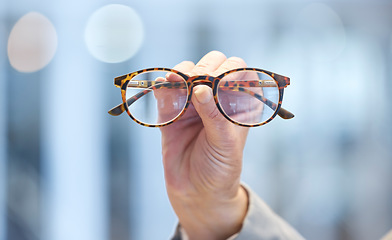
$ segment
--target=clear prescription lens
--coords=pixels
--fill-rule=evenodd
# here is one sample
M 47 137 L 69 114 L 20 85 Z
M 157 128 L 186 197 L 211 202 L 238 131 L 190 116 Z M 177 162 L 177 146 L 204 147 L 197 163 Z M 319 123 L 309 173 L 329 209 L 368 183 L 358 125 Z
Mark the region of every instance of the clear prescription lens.
M 144 124 L 153 125 L 157 125 L 164 124 L 177 118 L 184 109 L 187 101 L 188 90 L 186 82 L 183 77 L 175 73 L 166 71 L 148 71 L 136 75 L 128 84 L 126 95 L 127 102 L 129 111 L 133 117 Z
M 228 117 L 236 122 L 247 125 L 256 125 L 268 121 L 275 113 L 277 109 L 279 98 L 279 89 L 275 80 L 270 76 L 262 72 L 246 70 L 232 73 L 224 77 L 220 82 L 218 88 L 218 97 L 219 103 L 222 109 Z

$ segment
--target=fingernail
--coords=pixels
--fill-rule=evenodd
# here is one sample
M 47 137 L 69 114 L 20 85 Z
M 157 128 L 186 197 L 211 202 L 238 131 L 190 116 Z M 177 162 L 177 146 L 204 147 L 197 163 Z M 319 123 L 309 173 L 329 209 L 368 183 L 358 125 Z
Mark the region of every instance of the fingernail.
M 194 93 L 197 100 L 200 104 L 205 104 L 212 100 L 212 96 L 213 98 L 212 89 L 210 87 L 206 86 L 198 86 L 197 88 L 196 86 Z

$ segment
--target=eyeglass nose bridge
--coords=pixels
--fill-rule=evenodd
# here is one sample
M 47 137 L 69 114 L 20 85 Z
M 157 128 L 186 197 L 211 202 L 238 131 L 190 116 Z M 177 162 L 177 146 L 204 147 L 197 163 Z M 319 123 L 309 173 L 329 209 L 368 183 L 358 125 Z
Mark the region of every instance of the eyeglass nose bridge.
M 190 79 L 193 85 L 193 87 L 200 85 L 206 85 L 212 88 L 213 83 L 215 79 L 214 77 L 210 76 L 195 76 L 195 77 Z

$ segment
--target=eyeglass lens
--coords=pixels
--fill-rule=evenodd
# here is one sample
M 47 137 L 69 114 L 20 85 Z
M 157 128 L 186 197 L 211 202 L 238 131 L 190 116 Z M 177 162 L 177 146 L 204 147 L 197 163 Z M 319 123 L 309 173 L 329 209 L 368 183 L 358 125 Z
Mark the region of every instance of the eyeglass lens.
M 128 101 L 128 108 L 133 117 L 139 121 L 151 125 L 160 125 L 175 119 L 184 109 L 187 101 L 188 91 L 185 79 L 176 73 L 165 71 L 151 71 L 136 75 L 128 84 L 126 95 L 126 99 L 132 99 L 139 98 L 135 101 Z
M 132 116 L 139 121 L 151 125 L 159 125 L 164 124 L 178 117 L 185 108 L 188 96 L 188 89 L 185 79 L 178 74 L 167 71 L 152 71 L 139 74 L 129 81 L 126 93 L 128 108 Z M 247 125 L 253 125 L 263 123 L 273 116 L 276 111 L 277 105 L 279 98 L 279 89 L 274 79 L 270 76 L 261 72 L 245 70 L 229 74 L 222 78 L 218 85 L 217 94 L 220 108 L 229 118 L 236 122 Z M 192 106 L 187 111 L 187 116 L 196 114 Z
M 218 88 L 218 100 L 221 107 L 227 116 L 236 122 L 247 125 L 253 125 L 263 123 L 273 116 L 276 110 L 279 99 L 279 89 L 274 79 L 265 73 L 253 71 L 240 71 L 238 72 L 234 72 L 225 76 L 220 82 Z

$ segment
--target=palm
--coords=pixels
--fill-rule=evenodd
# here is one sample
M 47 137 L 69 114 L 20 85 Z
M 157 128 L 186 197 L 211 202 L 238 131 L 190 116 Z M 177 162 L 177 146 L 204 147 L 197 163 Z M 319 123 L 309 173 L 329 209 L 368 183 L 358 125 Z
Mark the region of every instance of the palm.
M 188 194 L 200 194 L 210 191 L 215 188 L 227 188 L 227 183 L 233 184 L 233 180 L 239 179 L 240 169 L 237 164 L 231 164 L 226 162 L 229 158 L 233 158 L 241 159 L 242 156 L 235 156 L 235 153 L 242 152 L 237 149 L 242 148 L 243 144 L 241 135 L 246 135 L 247 129 L 233 125 L 235 137 L 232 139 L 236 141 L 228 142 L 228 146 L 218 147 L 213 145 L 207 135 L 201 120 L 193 106 L 190 107 L 182 118 L 176 122 L 168 126 L 161 128 L 162 133 L 163 159 L 167 188 L 175 191 Z M 238 164 L 242 163 L 239 161 L 232 161 Z M 234 139 L 240 139 L 239 141 Z
M 203 126 L 200 118 L 196 115 L 193 107 L 191 107 L 180 120 L 168 126 L 161 128 L 162 136 L 162 143 L 163 161 L 165 172 L 166 183 L 172 187 L 179 190 L 188 188 L 193 185 L 191 182 L 190 173 L 192 173 L 190 161 L 193 157 L 195 148 L 199 148 L 198 145 L 205 140 L 205 135 L 200 133 L 203 132 Z

